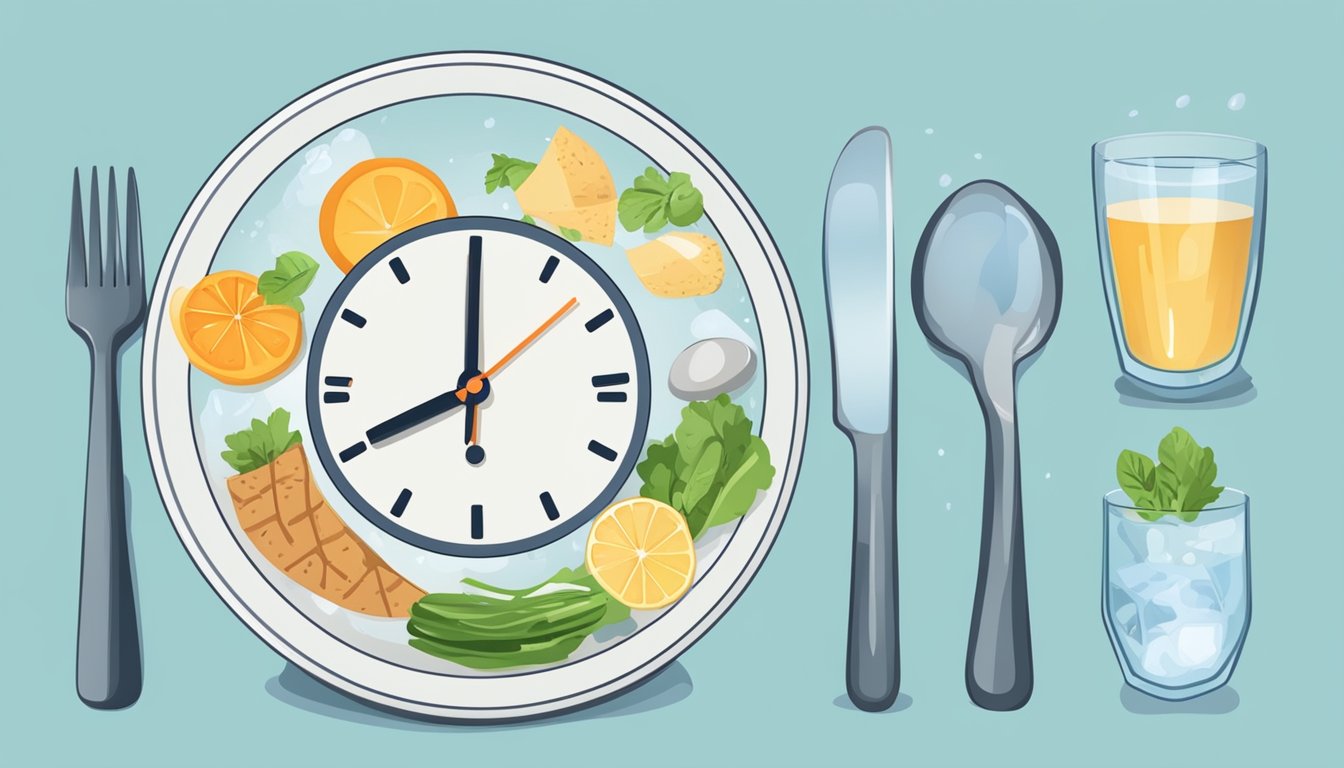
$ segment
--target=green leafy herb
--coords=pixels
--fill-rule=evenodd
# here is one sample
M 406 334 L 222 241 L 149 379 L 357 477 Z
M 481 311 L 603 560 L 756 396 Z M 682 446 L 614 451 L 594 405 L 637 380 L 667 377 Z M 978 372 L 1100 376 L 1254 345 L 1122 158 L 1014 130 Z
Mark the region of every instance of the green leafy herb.
M 536 167 L 536 163 L 531 162 L 501 154 L 492 154 L 493 166 L 485 173 L 485 188 L 487 193 L 492 193 L 498 189 L 508 187 L 516 190 L 528 177 Z
M 290 306 L 302 313 L 304 306 L 299 296 L 305 292 L 312 282 L 319 267 L 318 263 L 301 251 L 288 251 L 277 257 L 274 268 L 261 273 L 258 279 L 258 292 L 263 298 L 266 304 L 281 304 Z
M 470 578 L 462 583 L 488 594 L 428 594 L 411 607 L 407 630 L 412 635 L 409 644 L 422 651 L 475 669 L 492 669 L 559 662 L 569 656 L 585 638 L 602 627 L 626 620 L 631 610 L 611 598 L 584 569 L 563 569 L 543 583 L 521 590 L 501 589 Z
M 655 167 L 648 167 L 643 175 L 634 179 L 633 185 L 621 194 L 618 203 L 618 217 L 623 227 L 629 232 L 642 228 L 647 233 L 657 232 L 669 223 L 679 227 L 691 226 L 703 216 L 703 200 L 701 192 L 692 184 L 688 174 L 674 171 L 666 179 Z
M 1218 474 L 1213 449 L 1200 446 L 1186 430 L 1175 426 L 1160 443 L 1158 449 L 1158 465 L 1145 455 L 1124 449 L 1117 459 L 1117 478 L 1121 487 L 1135 505 L 1140 516 L 1149 521 L 1155 521 L 1169 513 L 1186 522 L 1193 522 L 1204 507 L 1218 499 L 1225 487 L 1213 485 Z
M 301 433 L 289 430 L 290 412 L 278 407 L 264 422 L 259 419 L 253 419 L 249 428 L 226 436 L 225 442 L 229 449 L 222 452 L 221 457 L 234 469 L 240 473 L 246 473 L 268 465 L 290 448 L 301 443 Z
M 582 236 L 581 231 L 560 226 L 558 229 L 561 236 L 573 242 L 578 242 L 582 240 Z
M 752 424 L 741 407 L 732 402 L 726 393 L 712 400 L 690 403 L 682 412 L 682 421 L 669 437 L 648 447 L 646 457 L 636 468 L 643 482 L 641 495 L 668 503 L 686 516 L 693 537 L 697 537 L 706 529 L 732 521 L 748 512 L 758 492 L 770 486 L 774 473 L 765 443 L 751 432 Z
M 536 226 L 536 222 L 534 218 L 530 215 L 524 214 L 519 220 L 530 225 Z

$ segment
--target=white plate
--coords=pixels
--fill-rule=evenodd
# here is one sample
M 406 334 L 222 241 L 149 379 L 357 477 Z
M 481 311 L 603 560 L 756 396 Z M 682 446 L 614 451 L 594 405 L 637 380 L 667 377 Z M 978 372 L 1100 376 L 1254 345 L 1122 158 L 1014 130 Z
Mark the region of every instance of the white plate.
M 228 607 L 274 650 L 320 680 L 377 706 L 426 717 L 468 721 L 522 719 L 579 708 L 614 695 L 647 679 L 694 643 L 729 609 L 752 579 L 778 534 L 796 479 L 805 433 L 808 369 L 801 317 L 785 267 L 762 221 L 729 175 L 702 146 L 664 115 L 632 95 L 596 77 L 544 60 L 494 53 L 444 53 L 394 60 L 349 74 L 302 96 L 265 122 L 235 148 L 202 186 L 176 230 L 154 289 L 144 342 L 143 405 L 152 465 L 167 511 L 189 555 Z M 552 667 L 473 676 L 407 665 L 357 646 L 310 619 L 264 576 L 235 534 L 205 472 L 194 434 L 187 359 L 175 340 L 166 308 L 170 294 L 207 274 L 226 232 L 256 189 L 288 158 L 334 127 L 377 109 L 430 96 L 487 95 L 534 102 L 568 112 L 619 135 L 662 167 L 689 170 L 703 194 L 705 208 L 741 272 L 758 322 L 766 392 L 758 426 L 776 467 L 775 482 L 733 532 L 685 598 L 628 637 L 579 660 Z

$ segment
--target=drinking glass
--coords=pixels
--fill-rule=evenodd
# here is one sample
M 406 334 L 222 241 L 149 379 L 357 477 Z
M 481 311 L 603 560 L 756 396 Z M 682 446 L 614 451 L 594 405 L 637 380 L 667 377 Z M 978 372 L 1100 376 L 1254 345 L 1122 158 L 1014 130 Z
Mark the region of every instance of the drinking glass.
M 1249 498 L 1242 492 L 1227 488 L 1215 502 L 1201 511 L 1191 523 L 1166 514 L 1151 523 L 1140 516 L 1125 493 L 1117 489 L 1103 497 L 1104 529 L 1103 610 L 1107 631 L 1127 684 L 1154 697 L 1176 701 L 1207 694 L 1229 682 L 1247 633 L 1250 619 Z
M 1262 144 L 1237 137 L 1196 133 L 1152 133 L 1118 137 L 1099 142 L 1093 148 L 1093 185 L 1102 277 L 1122 372 L 1141 384 L 1177 390 L 1211 384 L 1239 369 L 1258 290 L 1264 224 L 1267 151 Z

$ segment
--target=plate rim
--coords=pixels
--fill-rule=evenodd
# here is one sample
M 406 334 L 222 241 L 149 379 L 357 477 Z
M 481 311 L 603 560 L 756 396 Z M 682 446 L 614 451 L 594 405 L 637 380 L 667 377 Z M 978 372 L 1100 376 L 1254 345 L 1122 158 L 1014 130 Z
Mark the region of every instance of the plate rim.
M 335 77 L 295 98 L 252 130 L 228 152 L 195 194 L 176 227 L 154 287 L 151 309 L 153 322 L 146 327 L 142 353 L 142 401 L 146 444 L 158 491 L 174 529 L 197 570 L 226 605 L 264 644 L 311 675 L 380 709 L 421 718 L 453 722 L 516 721 L 560 714 L 607 700 L 648 680 L 701 638 L 727 613 L 754 579 L 777 538 L 794 492 L 806 441 L 809 380 L 807 341 L 796 291 L 773 237 L 737 182 L 709 151 L 666 115 L 633 94 L 596 75 L 544 58 L 493 51 L 451 51 L 413 55 L 382 61 Z M 791 338 L 782 346 L 793 357 L 793 424 L 787 428 L 789 449 L 777 475 L 769 521 L 747 546 L 752 547 L 738 571 L 705 610 L 690 619 L 682 635 L 647 658 L 587 689 L 535 703 L 516 703 L 479 708 L 422 699 L 413 702 L 328 669 L 274 627 L 242 596 L 196 536 L 173 488 L 162 438 L 150 438 L 160 427 L 157 396 L 161 377 L 172 375 L 158 370 L 162 349 L 171 352 L 173 345 L 158 345 L 166 327 L 167 293 L 194 228 L 208 208 L 213 195 L 252 150 L 262 145 L 270 132 L 300 117 L 342 85 L 366 82 L 415 70 L 456 65 L 519 70 L 531 78 L 558 78 L 593 92 L 597 97 L 626 110 L 679 145 L 682 151 L 711 176 L 743 227 L 755 240 L 768 272 L 758 282 L 774 279 L 779 309 Z M 645 153 L 646 136 L 639 144 L 610 124 L 561 103 L 546 101 L 546 105 L 593 122 Z M 355 114 L 318 127 L 308 143 L 353 118 Z M 190 480 L 213 498 L 209 478 L 194 472 Z M 278 166 L 268 168 L 240 203 L 240 209 Z M 333 642 L 346 651 L 369 653 L 333 637 Z M 378 109 L 406 100 L 385 98 Z M 308 621 L 296 607 L 288 604 L 287 610 Z M 453 95 L 454 90 L 417 97 Z M 504 98 L 518 98 L 504 93 L 484 93 Z M 374 664 L 391 664 L 377 656 Z M 249 557 L 239 546 L 237 554 Z

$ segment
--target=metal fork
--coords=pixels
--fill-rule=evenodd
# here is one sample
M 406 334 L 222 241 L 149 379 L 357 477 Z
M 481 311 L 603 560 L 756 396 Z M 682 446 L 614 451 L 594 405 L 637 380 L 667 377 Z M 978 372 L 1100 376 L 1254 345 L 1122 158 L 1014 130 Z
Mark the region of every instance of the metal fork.
M 126 518 L 119 406 L 118 365 L 122 348 L 144 322 L 146 310 L 139 200 L 134 169 L 128 172 L 125 256 L 122 252 L 115 171 L 109 168 L 106 240 L 101 240 L 97 168 L 93 169 L 90 194 L 89 233 L 86 245 L 78 168 L 74 175 L 66 296 L 67 322 L 86 343 L 91 359 L 90 419 L 80 591 L 76 675 L 77 692 L 84 704 L 101 709 L 119 709 L 133 704 L 140 695 L 142 680 L 141 652 Z

